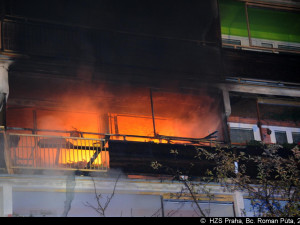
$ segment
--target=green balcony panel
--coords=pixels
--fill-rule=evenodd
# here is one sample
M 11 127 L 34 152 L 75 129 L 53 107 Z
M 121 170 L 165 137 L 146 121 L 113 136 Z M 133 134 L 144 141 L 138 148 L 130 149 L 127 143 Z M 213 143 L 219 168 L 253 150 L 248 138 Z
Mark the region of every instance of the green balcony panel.
M 279 41 L 292 42 L 296 42 L 300 43 L 300 13 L 296 11 L 274 10 L 275 9 L 252 7 L 254 6 L 248 6 L 248 14 L 251 36 L 251 38 L 265 39 Z M 248 35 L 245 8 L 245 4 L 244 2 L 229 0 L 220 0 L 220 8 L 221 30 L 222 34 L 236 36 L 247 37 Z

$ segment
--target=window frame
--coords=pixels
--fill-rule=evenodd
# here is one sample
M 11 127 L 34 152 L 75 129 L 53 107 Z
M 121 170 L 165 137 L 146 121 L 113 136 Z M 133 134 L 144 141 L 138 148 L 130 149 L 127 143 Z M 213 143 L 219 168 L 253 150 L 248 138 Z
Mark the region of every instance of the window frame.
M 245 129 L 249 130 L 249 129 L 251 130 L 252 129 L 255 142 L 256 141 L 261 141 L 261 138 L 259 129 L 257 125 L 255 124 L 238 123 L 232 122 L 228 122 L 229 128 Z M 241 144 L 243 144 L 242 142 Z
M 271 143 L 277 143 L 276 139 L 275 134 L 276 131 L 286 132 L 287 139 L 287 143 L 289 144 L 293 144 L 294 143 L 293 140 L 292 133 L 300 133 L 300 128 L 293 127 L 289 127 L 275 126 L 262 125 L 262 128 L 267 128 L 271 130 L 270 139 L 271 139 Z

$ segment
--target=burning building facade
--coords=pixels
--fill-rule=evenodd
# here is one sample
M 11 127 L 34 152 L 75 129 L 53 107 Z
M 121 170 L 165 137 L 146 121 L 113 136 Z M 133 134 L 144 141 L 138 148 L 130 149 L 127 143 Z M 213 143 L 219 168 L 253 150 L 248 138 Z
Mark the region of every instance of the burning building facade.
M 208 165 L 203 162 L 196 162 L 192 153 L 196 145 L 211 149 L 218 145 L 236 144 L 242 147 L 247 142 L 254 140 L 270 143 L 299 142 L 300 127 L 299 122 L 299 79 L 296 74 L 299 68 L 298 44 L 300 34 L 293 32 L 291 41 L 261 36 L 256 23 L 250 18 L 257 8 L 270 12 L 275 18 L 278 7 L 286 13 L 280 16 L 290 18 L 289 14 L 299 20 L 293 13 L 300 9 L 297 3 L 273 3 L 269 1 L 261 5 L 252 1 L 196 1 L 191 4 L 171 1 L 144 3 L 137 1 L 74 1 L 28 2 L 7 0 L 3 2 L 1 17 L 0 99 L 1 103 L 1 166 L 3 171 L 2 202 L 9 201 L 8 205 L 2 205 L 2 215 L 58 215 L 66 210 L 68 197 L 60 197 L 76 192 L 70 215 L 95 215 L 87 210 L 83 214 L 79 201 L 92 201 L 94 184 L 104 194 L 111 193 L 115 183 L 114 179 L 106 176 L 114 171 L 121 171 L 125 178 L 118 181 L 117 196 L 109 215 L 151 215 L 159 209 L 157 216 L 175 215 L 194 216 L 192 206 L 182 206 L 182 202 L 175 201 L 171 196 L 180 190 L 182 184 L 169 181 L 172 174 L 155 172 L 150 163 L 159 160 L 168 165 L 175 164 L 170 157 L 170 150 L 175 149 L 184 155 L 180 162 L 180 170 L 194 177 L 200 176 Z M 204 196 L 201 204 L 213 215 L 220 216 L 218 208 L 223 207 L 224 216 L 240 216 L 244 203 L 240 193 L 223 193 L 220 186 L 212 185 L 217 197 L 215 202 L 208 204 Z M 43 201 L 29 201 L 31 205 L 26 207 L 21 204 L 28 197 L 36 198 L 37 193 L 49 200 L 67 198 L 64 203 L 54 202 L 44 209 Z M 245 24 L 241 26 L 233 20 L 227 6 L 232 6 L 237 16 L 241 14 L 240 8 L 244 7 Z M 119 202 L 132 200 L 136 205 L 129 206 L 136 214 L 119 208 Z M 66 180 L 61 171 L 75 172 L 73 181 Z M 101 174 L 92 181 L 88 177 L 78 177 L 92 173 Z M 198 167 L 192 172 L 186 170 L 192 161 Z M 266 38 L 273 46 L 261 45 Z M 288 48 L 278 48 L 284 42 L 290 44 Z M 26 179 L 29 185 L 22 185 L 22 179 Z M 50 179 L 51 183 L 43 184 L 45 179 Z M 61 210 L 52 210 L 62 206 Z M 72 186 L 76 179 L 76 187 Z M 54 193 L 63 189 L 62 193 Z M 149 204 L 150 208 L 142 208 Z

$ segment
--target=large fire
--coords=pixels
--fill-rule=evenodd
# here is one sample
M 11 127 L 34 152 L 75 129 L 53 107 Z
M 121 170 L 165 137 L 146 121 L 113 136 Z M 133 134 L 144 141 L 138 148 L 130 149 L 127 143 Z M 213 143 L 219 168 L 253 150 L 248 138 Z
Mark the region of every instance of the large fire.
M 169 139 L 160 137 L 169 137 L 202 138 L 215 131 L 219 131 L 219 135 L 222 135 L 220 109 L 219 99 L 204 92 L 191 93 L 170 92 L 157 90 L 153 90 L 151 96 L 148 88 L 105 88 L 101 87 L 101 89 L 96 89 L 87 88 L 78 95 L 65 91 L 69 94 L 60 93 L 59 97 L 54 96 L 51 100 L 57 101 L 57 107 L 26 107 L 24 108 L 9 106 L 7 117 L 7 123 L 9 127 L 13 127 L 36 128 L 35 133 L 43 135 L 70 136 L 70 132 L 63 131 L 76 131 L 82 138 L 102 138 L 109 135 L 111 139 L 119 140 L 138 141 L 152 141 L 166 143 Z M 83 157 L 81 153 L 71 157 L 67 153 L 60 156 L 59 163 L 64 163 L 80 161 L 86 161 L 91 156 Z M 104 155 L 99 155 L 95 163 L 101 164 L 102 163 L 108 164 L 109 160 L 108 154 Z M 50 130 L 59 130 L 62 132 L 50 132 Z M 172 141 L 182 143 L 180 139 Z M 54 148 L 51 154 L 56 154 Z M 88 146 L 94 144 L 84 144 Z

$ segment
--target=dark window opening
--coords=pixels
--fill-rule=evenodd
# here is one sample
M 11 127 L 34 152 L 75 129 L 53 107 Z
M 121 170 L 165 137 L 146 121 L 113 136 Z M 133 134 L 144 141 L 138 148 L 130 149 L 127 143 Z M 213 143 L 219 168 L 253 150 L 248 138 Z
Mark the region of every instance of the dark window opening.
M 293 143 L 300 144 L 300 132 L 292 132 Z
M 223 47 L 228 48 L 236 49 L 240 49 L 242 48 L 238 46 L 241 46 L 241 42 L 240 40 L 228 39 L 222 39 L 222 41 Z
M 254 140 L 254 134 L 252 129 L 238 128 L 230 128 L 230 132 L 231 142 L 234 143 L 246 143 L 252 140 Z
M 287 136 L 285 131 L 275 131 L 275 136 L 277 145 L 278 144 L 282 144 L 287 143 Z
M 261 43 L 261 46 L 264 47 L 269 48 L 273 48 L 273 44 L 269 43 Z

